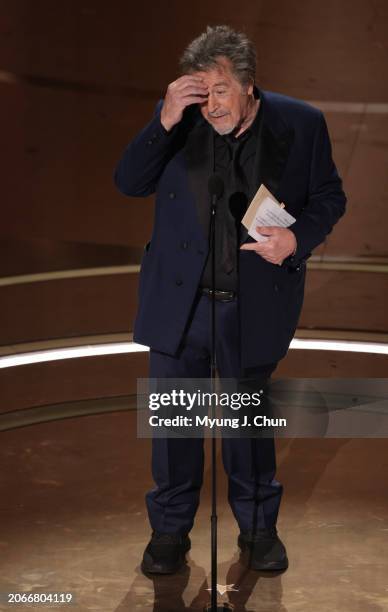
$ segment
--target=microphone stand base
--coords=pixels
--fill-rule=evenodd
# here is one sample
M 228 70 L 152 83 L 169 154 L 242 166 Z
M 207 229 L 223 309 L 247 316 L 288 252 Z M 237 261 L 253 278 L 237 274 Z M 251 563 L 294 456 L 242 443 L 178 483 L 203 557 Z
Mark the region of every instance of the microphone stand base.
M 222 604 L 217 604 L 216 611 L 217 612 L 229 611 L 233 611 L 235 609 L 233 605 L 228 603 L 224 603 Z M 215 612 L 211 604 L 209 604 L 204 608 L 204 612 Z

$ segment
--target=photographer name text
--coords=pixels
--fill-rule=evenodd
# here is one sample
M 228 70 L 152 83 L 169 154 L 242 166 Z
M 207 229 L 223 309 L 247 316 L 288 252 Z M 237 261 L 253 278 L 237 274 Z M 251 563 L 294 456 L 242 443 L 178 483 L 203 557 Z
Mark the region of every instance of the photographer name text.
M 207 416 L 202 416 L 196 415 L 195 417 L 181 416 L 181 415 L 170 418 L 160 417 L 156 415 L 149 416 L 149 425 L 152 427 L 180 427 L 184 428 L 199 427 L 204 427 L 209 429 L 218 428 L 231 428 L 235 429 L 245 427 L 287 427 L 287 419 L 283 418 L 270 418 L 263 415 L 256 415 L 250 420 L 246 414 L 241 418 L 231 418 L 227 417 L 221 418 L 214 418 Z

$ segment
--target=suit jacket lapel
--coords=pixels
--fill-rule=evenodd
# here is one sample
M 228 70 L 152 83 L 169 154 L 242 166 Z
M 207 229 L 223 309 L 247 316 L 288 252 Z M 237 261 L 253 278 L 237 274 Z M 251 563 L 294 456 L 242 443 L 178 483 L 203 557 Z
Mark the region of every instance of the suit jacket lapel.
M 251 191 L 249 195 L 249 202 L 251 202 L 260 185 L 264 184 L 275 197 L 278 198 L 281 181 L 294 138 L 294 131 L 287 126 L 280 115 L 268 99 L 265 92 L 261 91 L 260 94 L 263 115 L 259 132 L 258 141 L 251 179 Z M 248 238 L 248 232 L 242 225 L 240 233 L 240 245 Z

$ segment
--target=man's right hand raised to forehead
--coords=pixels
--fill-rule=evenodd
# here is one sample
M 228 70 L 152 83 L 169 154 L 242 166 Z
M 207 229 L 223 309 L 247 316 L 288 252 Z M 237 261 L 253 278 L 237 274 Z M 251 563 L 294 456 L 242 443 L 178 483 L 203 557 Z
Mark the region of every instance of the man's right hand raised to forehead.
M 182 119 L 184 109 L 189 105 L 202 102 L 206 100 L 208 93 L 208 87 L 200 77 L 192 75 L 184 75 L 168 85 L 161 113 L 161 122 L 164 128 L 168 131 Z

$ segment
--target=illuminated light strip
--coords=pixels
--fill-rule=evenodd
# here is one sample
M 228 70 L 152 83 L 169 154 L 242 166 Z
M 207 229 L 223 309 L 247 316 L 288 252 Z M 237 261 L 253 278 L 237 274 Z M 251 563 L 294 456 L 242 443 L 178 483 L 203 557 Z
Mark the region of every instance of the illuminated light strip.
M 74 358 L 86 357 L 103 356 L 113 354 L 124 354 L 149 351 L 149 348 L 132 342 L 120 342 L 118 343 L 112 343 L 70 347 L 65 348 L 36 351 L 4 356 L 0 358 L 0 368 L 12 367 L 22 365 L 27 365 Z
M 349 341 L 327 340 L 301 339 L 295 337 L 291 343 L 290 348 L 294 349 L 313 350 L 326 350 L 344 352 L 354 352 L 374 354 L 384 354 L 388 355 L 388 344 L 365 342 Z
M 30 283 L 52 281 L 85 277 L 138 273 L 140 270 L 140 265 L 119 265 L 117 266 L 107 266 L 96 268 L 88 268 L 69 270 L 63 270 L 39 273 L 23 274 L 0 278 L 0 286 L 5 286 Z
M 125 354 L 143 352 L 148 352 L 150 348 L 133 342 L 118 342 L 116 343 L 110 343 L 53 349 L 38 351 L 34 351 L 0 357 L 0 368 L 5 368 L 74 358 L 87 357 L 102 356 L 114 354 Z M 303 339 L 295 338 L 291 341 L 290 349 L 317 350 L 323 350 L 345 352 L 355 352 L 373 354 L 383 354 L 388 355 L 388 344 L 367 342 L 347 341 Z
M 366 263 L 358 264 L 360 263 L 320 261 L 322 262 L 308 262 L 306 267 L 310 270 L 326 270 L 339 271 L 369 273 L 388 273 L 388 264 L 378 264 Z
M 331 101 L 307 100 L 308 103 L 319 108 L 325 112 L 352 114 L 360 114 L 364 113 L 369 114 L 388 114 L 388 104 L 386 103 L 353 102 Z

